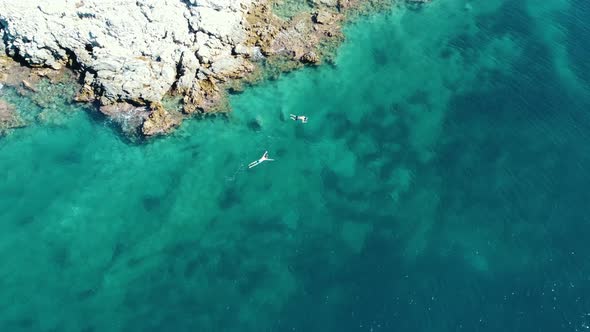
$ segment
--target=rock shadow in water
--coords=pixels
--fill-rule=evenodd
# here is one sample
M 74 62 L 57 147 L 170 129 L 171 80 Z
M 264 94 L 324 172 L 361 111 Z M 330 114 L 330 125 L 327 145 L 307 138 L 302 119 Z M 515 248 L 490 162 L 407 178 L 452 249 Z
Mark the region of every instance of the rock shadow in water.
M 153 212 L 159 209 L 161 205 L 162 199 L 162 197 L 148 194 L 149 195 L 145 195 L 141 198 L 141 202 L 143 207 L 146 212 Z
M 19 218 L 16 223 L 19 226 L 26 226 L 31 224 L 35 222 L 36 221 L 36 217 L 34 216 L 24 216 L 26 217 Z
M 239 191 L 234 187 L 236 186 L 231 186 L 224 190 L 219 199 L 218 202 L 219 207 L 223 210 L 226 210 L 231 208 L 239 204 L 242 200 Z
M 387 50 L 380 48 L 376 49 L 375 48 L 372 52 L 374 62 L 376 65 L 381 67 L 387 65 L 391 60 Z
M 77 300 L 81 302 L 85 301 L 95 296 L 97 292 L 98 291 L 94 288 L 89 288 L 91 289 L 86 289 L 78 292 L 76 296 Z
M 59 155 L 56 157 L 56 161 L 60 164 L 79 164 L 81 163 L 83 159 L 81 153 L 78 151 L 71 150 Z
M 251 119 L 251 120 L 247 122 L 247 126 L 251 131 L 258 132 L 262 130 L 262 125 L 259 120 L 255 119 Z
M 54 248 L 51 254 L 51 258 L 53 263 L 57 266 L 59 270 L 63 270 L 67 268 L 71 263 L 70 256 L 71 256 L 70 249 L 64 246 L 59 246 L 56 248 Z

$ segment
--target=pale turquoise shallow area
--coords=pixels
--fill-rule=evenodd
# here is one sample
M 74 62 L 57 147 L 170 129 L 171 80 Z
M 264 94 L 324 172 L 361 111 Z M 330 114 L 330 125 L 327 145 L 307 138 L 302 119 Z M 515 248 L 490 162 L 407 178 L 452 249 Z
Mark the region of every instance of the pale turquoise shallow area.
M 231 117 L 188 121 L 171 136 L 142 144 L 129 143 L 103 118 L 62 102 L 43 110 L 5 88 L 2 92 L 32 124 L 0 139 L 0 331 L 585 331 L 590 323 L 590 220 L 587 209 L 590 198 L 590 61 L 590 5 L 581 1 L 437 0 L 417 11 L 401 7 L 350 24 L 335 64 L 301 70 L 231 96 Z M 249 170 L 245 166 L 267 150 L 276 160 Z M 305 126 L 288 120 L 288 113 L 306 114 L 311 119 Z

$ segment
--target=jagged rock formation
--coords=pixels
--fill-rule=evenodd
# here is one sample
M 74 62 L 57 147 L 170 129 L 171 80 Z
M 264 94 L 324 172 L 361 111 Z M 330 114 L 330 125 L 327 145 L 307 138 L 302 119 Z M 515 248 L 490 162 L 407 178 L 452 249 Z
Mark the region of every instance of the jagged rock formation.
M 159 134 L 164 134 L 168 132 L 180 124 L 181 118 L 172 114 L 167 111 L 160 105 L 154 105 L 147 119 L 143 122 L 142 127 L 142 134 L 147 136 L 151 136 Z
M 40 1 L 4 2 L 0 5 L 0 17 L 6 32 L 6 48 L 10 56 L 17 57 L 34 66 L 47 66 L 58 69 L 73 60 L 85 75 L 85 81 L 98 95 L 102 104 L 108 104 L 118 101 L 133 101 L 142 103 L 159 102 L 178 80 L 180 89 L 191 89 L 199 64 L 210 64 L 220 60 L 232 59 L 234 67 L 239 68 L 240 60 L 232 56 L 232 47 L 245 40 L 244 13 L 250 3 L 246 0 L 222 1 L 174 1 L 148 0 L 144 1 L 58 0 L 44 0 Z
M 0 1 L 0 52 L 31 67 L 51 68 L 57 71 L 67 66 L 77 72 L 83 85 L 76 99 L 80 101 L 98 101 L 104 114 L 127 125 L 135 126 L 145 135 L 166 133 L 179 123 L 180 117 L 161 108 L 161 100 L 168 94 L 179 94 L 183 95 L 183 112 L 187 114 L 216 110 L 223 102 L 224 85 L 247 76 L 256 70 L 258 61 L 267 57 L 280 56 L 301 63 L 317 63 L 322 58 L 317 46 L 326 39 L 340 39 L 341 9 L 354 6 L 354 0 L 316 0 L 314 9 L 287 20 L 273 14 L 271 0 L 40 0 L 36 1 Z
M 0 56 L 6 54 L 6 48 L 3 42 L 1 40 L 0 42 Z M 0 26 L 0 39 L 3 35 L 4 37 L 4 29 L 3 31 L 2 26 Z

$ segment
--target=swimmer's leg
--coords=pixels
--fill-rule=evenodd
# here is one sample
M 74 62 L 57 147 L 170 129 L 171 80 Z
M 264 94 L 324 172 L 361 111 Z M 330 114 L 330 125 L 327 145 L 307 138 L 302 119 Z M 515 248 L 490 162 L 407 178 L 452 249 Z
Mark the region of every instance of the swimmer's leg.
M 260 163 L 257 159 L 257 161 L 251 162 L 248 166 L 248 168 L 251 168 L 258 165 Z

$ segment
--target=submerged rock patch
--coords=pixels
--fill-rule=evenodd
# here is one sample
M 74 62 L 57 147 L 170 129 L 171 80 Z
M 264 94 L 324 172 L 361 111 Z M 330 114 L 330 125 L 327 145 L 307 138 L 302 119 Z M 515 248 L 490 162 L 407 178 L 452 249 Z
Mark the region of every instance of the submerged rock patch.
M 0 134 L 6 133 L 6 130 L 10 129 L 24 126 L 25 124 L 16 111 L 14 106 L 0 99 Z

